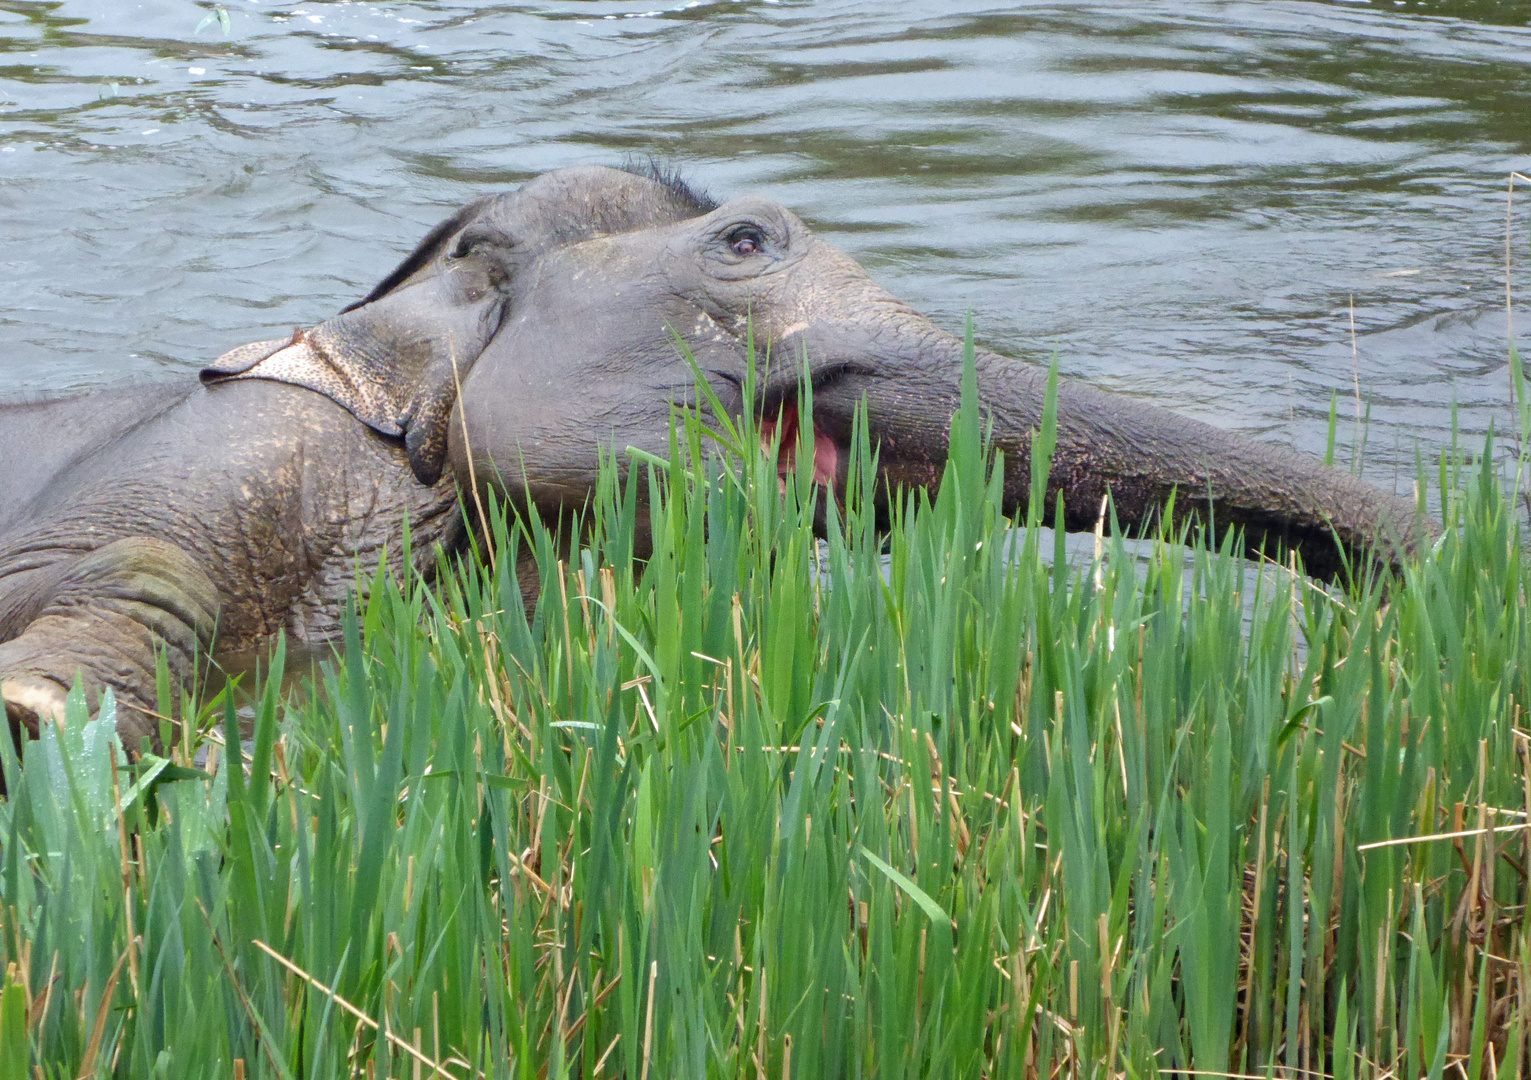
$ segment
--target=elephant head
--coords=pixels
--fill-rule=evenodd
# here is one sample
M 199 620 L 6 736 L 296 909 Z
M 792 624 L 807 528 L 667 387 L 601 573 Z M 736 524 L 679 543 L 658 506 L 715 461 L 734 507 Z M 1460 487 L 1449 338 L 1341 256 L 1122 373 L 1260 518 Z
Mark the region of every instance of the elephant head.
M 862 267 L 819 237 L 789 210 L 765 198 L 744 197 L 719 205 L 668 176 L 579 167 L 547 174 L 512 192 L 473 201 L 437 227 L 370 295 L 335 318 L 286 340 L 237 348 L 203 373 L 205 378 L 256 377 L 299 383 L 329 395 L 382 434 L 404 437 L 416 475 L 429 484 L 449 461 L 460 484 L 488 478 L 516 501 L 548 512 L 582 505 L 595 485 L 601 447 L 666 450 L 672 402 L 691 396 L 695 374 L 676 342 L 683 341 L 722 403 L 741 410 L 749 335 L 778 357 L 806 358 L 812 383 L 816 479 L 831 485 L 843 481 L 854 413 L 862 401 L 888 484 L 931 486 L 942 476 L 951 416 L 960 398 L 962 343 L 877 285 Z M 1147 526 L 1169 505 L 1218 529 L 1240 528 L 1249 549 L 1296 548 L 1310 571 L 1326 577 L 1364 550 L 1392 559 L 1411 546 L 1422 527 L 1412 502 L 1383 493 L 1306 455 L 1252 441 L 1138 402 L 1065 382 L 1058 391 L 1058 437 L 1048 484 L 1048 505 L 1061 494 L 1068 528 L 1092 528 L 1109 492 L 1122 525 Z M 1013 512 L 1029 495 L 1031 435 L 1041 422 L 1046 374 L 981 349 L 976 356 L 979 395 L 1005 463 L 1005 509 Z M 793 422 L 801 367 L 779 363 L 763 388 L 764 415 Z

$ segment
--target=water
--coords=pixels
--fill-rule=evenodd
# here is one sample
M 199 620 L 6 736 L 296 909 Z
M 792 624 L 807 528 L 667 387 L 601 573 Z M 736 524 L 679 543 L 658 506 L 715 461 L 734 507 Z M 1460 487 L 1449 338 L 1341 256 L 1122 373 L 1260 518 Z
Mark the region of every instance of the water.
M 1451 437 L 1453 418 L 1471 436 L 1509 420 L 1504 284 L 1507 174 L 1531 169 L 1531 5 L 1495 2 L 1042 4 L 830 0 L 796 3 L 659 0 L 520 4 L 227 0 L 227 32 L 213 4 L 0 0 L 0 397 L 22 398 L 146 377 L 182 378 L 228 347 L 320 320 L 364 292 L 426 228 L 463 200 L 557 166 L 657 153 L 720 196 L 759 191 L 788 204 L 899 294 L 955 330 L 971 308 L 984 344 L 1044 363 L 1056 351 L 1064 373 L 1267 439 L 1323 452 L 1331 393 L 1351 418 L 1356 386 L 1371 411 L 1366 472 L 1387 487 Z M 1531 190 L 1514 210 L 1514 283 L 1531 298 Z

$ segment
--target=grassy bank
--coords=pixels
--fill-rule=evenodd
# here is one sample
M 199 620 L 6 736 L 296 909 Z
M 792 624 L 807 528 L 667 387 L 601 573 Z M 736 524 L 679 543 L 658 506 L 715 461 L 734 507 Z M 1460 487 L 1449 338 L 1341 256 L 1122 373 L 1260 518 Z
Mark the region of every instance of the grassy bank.
M 1531 697 L 1522 530 L 1491 469 L 1450 478 L 1445 539 L 1397 582 L 1330 595 L 1300 577 L 1162 540 L 1144 565 L 1107 529 L 1090 566 L 1045 558 L 1040 530 L 1010 531 L 967 407 L 939 498 L 897 506 L 886 538 L 874 527 L 863 447 L 844 518 L 829 508 L 828 544 L 814 541 L 807 474 L 785 485 L 749 430 L 723 435 L 745 452 L 721 471 L 694 424 L 679 436 L 668 464 L 605 479 L 577 555 L 566 558 L 552 536 L 499 524 L 494 562 L 444 569 L 436 586 L 375 580 L 320 688 L 299 705 L 281 701 L 277 671 L 258 695 L 253 752 L 237 767 L 216 751 L 207 778 L 185 769 L 195 742 L 130 772 L 104 723 L 78 723 L 33 745 L 0 813 L 5 991 L 0 996 L 0 1080 L 40 1064 L 43 1075 L 650 1077 L 1044 1077 L 1189 1071 L 1287 1076 L 1522 1075 L 1531 960 L 1525 917 L 1531 788 L 1522 707 Z M 528 620 L 514 572 L 517 549 L 536 554 L 542 599 Z M 653 556 L 633 560 L 640 483 L 652 507 Z

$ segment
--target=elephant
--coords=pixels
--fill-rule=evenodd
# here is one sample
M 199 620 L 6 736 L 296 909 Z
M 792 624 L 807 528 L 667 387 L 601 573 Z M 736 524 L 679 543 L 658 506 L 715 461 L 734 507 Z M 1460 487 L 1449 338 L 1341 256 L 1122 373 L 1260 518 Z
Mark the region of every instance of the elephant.
M 199 655 L 242 655 L 270 645 L 280 631 L 301 643 L 335 639 L 358 568 L 401 559 L 399 537 L 407 519 L 419 568 L 428 572 L 442 551 L 465 552 L 473 527 L 463 511 L 470 478 L 526 511 L 554 517 L 586 503 L 604 453 L 629 447 L 665 454 L 675 405 L 693 395 L 698 371 L 726 408 L 741 411 L 749 340 L 799 362 L 775 364 L 762 387 L 762 417 L 794 421 L 803 368 L 811 381 L 815 481 L 843 492 L 855 413 L 862 404 L 879 463 L 882 496 L 939 483 L 961 385 L 963 342 L 896 298 L 781 204 L 752 195 L 721 203 L 662 169 L 589 167 L 551 171 L 507 192 L 476 198 L 441 222 L 367 295 L 329 319 L 284 338 L 234 347 L 193 377 L 0 409 L 0 690 L 14 737 L 61 720 L 67 691 L 79 679 L 92 699 L 111 687 L 125 744 L 157 743 L 156 660 L 163 655 L 175 680 L 188 679 Z M 1295 550 L 1315 576 L 1333 576 L 1352 559 L 1400 560 L 1429 532 L 1411 500 L 1385 493 L 1308 455 L 1239 436 L 1143 403 L 1061 379 L 1047 506 L 1060 497 L 1067 529 L 1093 529 L 1109 491 L 1121 527 L 1145 528 L 1166 514 L 1241 532 L 1247 551 Z M 1003 463 L 1005 512 L 1027 505 L 1032 435 L 1042 418 L 1047 372 L 980 348 L 974 353 L 980 401 Z

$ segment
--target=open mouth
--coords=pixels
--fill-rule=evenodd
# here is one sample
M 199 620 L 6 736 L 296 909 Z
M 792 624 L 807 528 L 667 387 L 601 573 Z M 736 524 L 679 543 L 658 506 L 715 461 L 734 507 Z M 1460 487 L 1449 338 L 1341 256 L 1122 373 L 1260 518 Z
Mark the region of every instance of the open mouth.
M 783 401 L 774 417 L 768 416 L 762 419 L 759 429 L 762 448 L 769 451 L 779 435 L 777 446 L 777 473 L 784 481 L 786 476 L 795 470 L 801 441 L 799 412 L 795 402 L 790 399 Z M 841 452 L 835 441 L 815 425 L 813 432 L 813 482 L 834 489 L 839 472 Z

